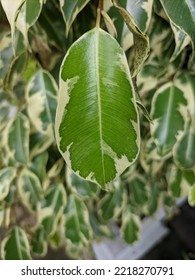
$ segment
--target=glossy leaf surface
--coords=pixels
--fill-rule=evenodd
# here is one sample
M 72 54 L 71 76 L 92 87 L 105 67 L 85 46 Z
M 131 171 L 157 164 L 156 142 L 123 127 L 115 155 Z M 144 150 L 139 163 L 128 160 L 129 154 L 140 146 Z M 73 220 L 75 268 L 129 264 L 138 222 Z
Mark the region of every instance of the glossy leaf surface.
M 76 42 L 71 47 L 66 55 L 61 67 L 60 80 L 60 94 L 58 103 L 55 128 L 57 143 L 60 151 L 69 167 L 75 172 L 82 177 L 98 184 L 104 188 L 115 178 L 121 174 L 126 168 L 134 162 L 137 157 L 139 150 L 139 124 L 133 88 L 127 62 L 123 51 L 115 40 L 109 34 L 98 28 L 95 28 L 85 34 Z
M 57 104 L 57 86 L 54 80 L 50 74 L 45 71 L 39 71 L 32 77 L 28 85 L 26 98 L 27 98 L 29 116 L 32 122 L 37 129 L 39 131 L 53 138 L 53 129 L 55 117 L 56 108 Z
M 156 93 L 152 105 L 152 110 L 151 114 L 153 119 L 153 124 L 151 124 L 151 131 L 157 145 L 159 155 L 164 156 L 168 154 L 171 150 L 176 142 L 178 134 L 184 130 L 185 124 L 185 114 L 183 113 L 187 111 L 187 102 L 182 91 L 172 83 L 169 83 L 160 88 Z
M 28 240 L 25 233 L 21 228 L 17 227 L 16 226 L 2 242 L 1 248 L 1 252 L 3 259 L 8 260 L 30 260 L 31 258 L 30 253 L 30 249 L 29 245 Z

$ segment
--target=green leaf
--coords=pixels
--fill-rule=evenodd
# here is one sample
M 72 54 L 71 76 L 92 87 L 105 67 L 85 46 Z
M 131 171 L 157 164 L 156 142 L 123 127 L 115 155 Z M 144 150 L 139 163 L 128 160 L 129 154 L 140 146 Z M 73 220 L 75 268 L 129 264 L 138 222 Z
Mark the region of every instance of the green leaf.
M 4 260 L 31 260 L 30 251 L 28 240 L 26 235 L 23 229 L 19 228 L 20 227 L 15 227 L 8 235 L 8 236 L 3 239 L 1 246 L 1 255 Z
M 61 10 L 64 20 L 66 24 L 66 35 L 67 37 L 70 28 L 73 22 L 78 14 L 86 5 L 90 0 L 73 0 L 75 1 L 69 0 L 60 0 L 60 4 Z
M 38 223 L 43 225 L 44 229 L 47 234 L 48 235 L 52 236 L 54 232 L 55 232 L 60 218 L 61 218 L 66 202 L 66 195 L 64 187 L 61 183 L 56 183 L 51 186 L 48 190 L 46 194 L 45 198 L 42 202 L 42 205 L 38 212 Z
M 183 134 L 181 138 L 179 139 L 174 148 L 174 153 L 173 153 L 175 161 L 180 168 L 189 169 L 195 167 L 195 127 L 191 126 L 183 133 Z
M 12 42 L 14 46 L 14 37 L 16 25 L 16 19 L 18 11 L 21 6 L 21 4 L 25 1 L 23 0 L 13 0 L 15 1 L 9 0 L 1 0 L 1 3 L 6 15 L 10 25 L 11 29 L 12 37 Z
M 190 0 L 182 0 L 184 1 L 177 0 L 173 1 L 167 0 L 160 0 L 166 13 L 171 21 L 178 27 L 182 30 L 186 32 L 190 37 L 193 45 L 193 50 L 195 46 L 195 34 L 194 30 L 195 26 L 195 12 L 194 14 L 195 6 L 195 2 Z M 181 10 L 182 12 L 182 17 L 181 14 Z
M 188 202 L 191 207 L 195 207 L 195 183 L 190 189 L 190 191 L 188 197 Z
M 181 188 L 182 174 L 181 170 L 180 170 L 174 165 L 173 165 L 170 171 L 169 177 L 168 180 L 168 187 L 170 191 L 174 197 L 180 197 L 181 193 Z
M 149 39 L 147 35 L 140 30 L 131 14 L 128 11 L 118 4 L 118 1 L 114 0 L 113 1 L 114 6 L 119 10 L 119 11 L 127 25 L 129 29 L 133 34 L 134 46 L 134 53 L 133 58 L 134 56 L 132 71 L 132 77 L 135 77 L 140 71 L 143 65 L 149 54 L 150 47 L 149 44 Z
M 132 212 L 129 206 L 123 214 L 122 221 L 121 234 L 123 239 L 126 243 L 131 244 L 139 239 L 140 235 L 140 222 L 138 216 L 132 213 Z
M 152 101 L 152 108 L 151 115 L 153 120 L 153 124 L 151 124 L 151 132 L 157 146 L 159 155 L 162 156 L 169 154 L 177 140 L 178 134 L 184 130 L 185 124 L 185 119 L 187 108 L 187 102 L 182 91 L 172 83 L 169 83 L 164 85 L 156 92 Z
M 1 228 L 4 222 L 5 212 L 5 206 L 6 205 L 2 204 L 0 206 L 0 226 Z
M 49 73 L 45 71 L 39 71 L 33 76 L 29 82 L 27 89 L 27 96 L 26 96 L 28 108 L 28 113 L 30 118 L 32 122 L 39 132 L 43 133 L 47 135 L 53 139 L 53 128 L 57 103 L 57 86 L 55 81 Z
M 47 150 L 52 143 L 53 141 L 53 139 L 46 135 L 39 133 L 35 133 L 30 135 L 30 158 L 32 159 L 46 150 Z
M 55 127 L 57 144 L 59 149 L 67 164 L 72 170 L 83 178 L 99 184 L 102 188 L 107 189 L 110 182 L 118 176 L 129 166 L 136 160 L 139 150 L 139 121 L 135 101 L 135 97 L 128 67 L 124 52 L 113 37 L 99 28 L 95 28 L 85 34 L 76 42 L 70 48 L 62 64 L 60 76 L 60 93 L 57 110 Z M 72 61 L 77 61 L 76 66 Z
M 159 183 L 157 182 L 150 182 L 150 190 L 148 206 L 147 208 L 149 215 L 153 215 L 154 213 L 157 209 L 159 202 L 159 197 L 162 192 L 162 189 Z
M 10 185 L 15 177 L 16 177 L 16 169 L 13 167 L 7 167 L 5 168 L 0 170 L 0 201 L 4 200 L 8 194 L 9 193 Z
M 27 117 L 21 113 L 19 113 L 15 119 L 11 121 L 10 122 L 7 127 L 8 130 L 6 134 L 6 141 L 8 144 L 8 151 L 10 159 L 14 159 L 20 163 L 25 164 L 25 166 L 28 162 L 29 154 L 29 129 L 30 131 L 29 125 L 29 121 Z
M 38 18 L 40 14 L 42 8 L 43 0 L 35 0 L 37 1 L 31 0 L 24 0 L 19 10 L 18 11 L 17 17 L 15 21 L 15 24 L 16 26 L 24 36 L 26 45 L 28 45 L 28 31 L 30 27 L 34 25 Z
M 184 50 L 187 45 L 189 45 L 190 41 L 190 37 L 184 32 L 179 28 L 172 22 L 171 21 L 171 26 L 174 33 L 175 41 L 175 49 L 173 55 L 172 53 L 171 61 L 172 61 Z
M 130 13 L 132 17 L 134 17 L 136 23 L 142 32 L 146 32 L 149 26 L 151 20 L 153 4 L 153 0 L 138 0 L 140 1 L 134 0 L 127 0 L 126 8 L 129 13 Z
M 141 206 L 143 206 L 148 200 L 148 192 L 146 187 L 146 183 L 143 177 L 141 176 L 136 176 L 130 183 L 130 189 L 132 196 L 132 201 Z
M 39 228 L 37 228 L 32 238 L 31 243 L 32 252 L 37 255 L 40 256 L 44 256 L 46 254 L 47 250 L 47 241 L 45 232 L 43 228 L 41 227 Z
M 86 206 L 82 200 L 78 197 L 71 194 L 68 198 L 67 206 L 66 207 L 64 216 L 65 220 L 64 224 L 65 234 L 65 238 L 75 245 L 83 244 L 87 245 L 89 242 L 92 236 L 92 232 L 91 227 L 89 221 L 89 217 L 88 210 Z
M 46 166 L 48 159 L 48 153 L 47 151 L 35 157 L 30 166 L 30 168 L 32 171 L 32 172 L 36 174 L 39 179 L 42 185 L 45 180 L 47 175 L 46 172 Z
M 43 196 L 43 191 L 39 180 L 37 176 L 29 170 L 25 169 L 19 174 L 18 183 L 18 190 L 20 197 L 22 203 L 32 212 L 36 212 Z
M 11 43 L 10 33 L 5 33 L 7 34 L 3 34 L 2 38 L 0 40 L 0 87 L 3 85 L 5 77 L 9 69 L 10 64 L 12 60 L 13 56 L 12 41 Z
M 115 187 L 113 191 L 105 194 L 103 198 L 99 201 L 98 205 L 98 209 L 99 209 L 98 213 L 101 218 L 106 221 L 110 219 L 118 218 L 125 204 L 127 199 L 127 194 L 125 190 L 124 192 L 124 187 L 123 185 L 122 187 L 120 182 L 115 182 L 116 187 Z
M 66 180 L 67 184 L 71 191 L 72 191 L 76 194 L 82 197 L 82 198 L 86 198 L 91 197 L 91 198 L 96 196 L 98 191 L 97 185 L 91 182 L 84 180 L 75 174 L 68 168 L 67 167 L 66 174 Z

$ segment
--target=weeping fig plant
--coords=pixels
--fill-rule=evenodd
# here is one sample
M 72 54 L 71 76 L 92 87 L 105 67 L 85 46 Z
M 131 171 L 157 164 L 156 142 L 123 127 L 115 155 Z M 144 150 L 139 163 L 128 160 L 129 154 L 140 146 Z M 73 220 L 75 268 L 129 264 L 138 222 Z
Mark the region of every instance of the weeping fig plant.
M 0 259 L 30 259 L 47 257 L 48 248 L 57 249 L 63 247 L 70 258 L 83 258 L 87 255 L 91 259 L 93 254 L 92 245 L 95 240 L 113 237 L 113 224 L 117 225 L 124 243 L 131 244 L 139 240 L 142 217 L 152 216 L 162 205 L 167 211 L 174 206 L 179 197 L 187 197 L 190 205 L 195 207 L 195 67 L 194 44 L 195 16 L 192 12 L 195 8 L 193 1 L 143 0 L 63 0 L 16 0 L 0 0 Z M 187 17 L 180 17 L 181 9 Z

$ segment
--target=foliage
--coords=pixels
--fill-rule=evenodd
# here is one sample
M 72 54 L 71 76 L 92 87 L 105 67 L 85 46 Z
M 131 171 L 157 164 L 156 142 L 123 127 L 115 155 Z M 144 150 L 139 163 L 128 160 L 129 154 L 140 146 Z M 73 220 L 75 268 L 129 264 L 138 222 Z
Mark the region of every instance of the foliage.
M 129 244 L 140 238 L 141 217 L 153 215 L 158 208 L 163 206 L 167 209 L 175 206 L 178 197 L 188 195 L 190 205 L 195 206 L 195 62 L 194 53 L 195 5 L 192 1 L 142 0 L 100 1 L 78 0 L 71 1 L 65 0 L 1 0 L 0 11 L 0 202 L 0 229 L 1 259 L 27 259 L 43 256 L 47 253 L 48 246 L 59 248 L 64 245 L 71 258 L 82 258 L 83 251 L 90 248 L 92 241 L 113 236 L 112 227 L 114 222 L 120 227 L 121 237 Z M 186 15 L 181 17 L 181 11 Z

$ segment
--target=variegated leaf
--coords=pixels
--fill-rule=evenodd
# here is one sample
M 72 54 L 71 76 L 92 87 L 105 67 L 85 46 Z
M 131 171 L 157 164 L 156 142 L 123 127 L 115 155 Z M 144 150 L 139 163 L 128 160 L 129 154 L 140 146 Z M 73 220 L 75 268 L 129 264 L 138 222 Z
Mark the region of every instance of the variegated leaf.
M 19 113 L 15 119 L 10 121 L 6 129 L 6 142 L 8 145 L 7 150 L 10 160 L 15 160 L 22 164 L 26 164 L 28 163 L 29 155 L 29 129 L 30 131 L 29 125 L 29 121 L 27 117 L 21 113 Z
M 9 69 L 11 61 L 13 57 L 12 43 L 11 40 L 10 33 L 7 33 L 3 35 L 1 39 L 0 37 L 0 86 L 1 88 L 4 82 L 5 77 Z
M 18 11 L 17 17 L 15 20 L 15 24 L 16 26 L 20 31 L 23 35 L 25 40 L 25 44 L 28 45 L 28 31 L 30 27 L 34 25 L 38 18 L 42 9 L 43 1 L 44 0 L 38 0 L 34 1 L 30 0 L 24 0 L 19 10 Z
M 184 93 L 177 87 L 172 83 L 168 83 L 159 88 L 155 94 L 152 103 L 152 108 L 151 115 L 153 120 L 153 124 L 151 124 L 151 132 L 157 146 L 159 155 L 163 157 L 164 156 L 170 153 L 174 145 L 175 144 L 180 133 L 184 131 L 185 124 L 186 120 L 185 118 L 187 114 L 187 102 L 185 98 Z
M 181 137 L 176 144 L 174 148 L 174 158 L 177 164 L 180 168 L 189 169 L 195 167 L 195 127 L 191 126 L 188 128 L 187 128 Z
M 31 171 L 36 174 L 39 179 L 42 185 L 45 180 L 47 175 L 46 172 L 46 166 L 48 159 L 48 152 L 46 151 L 42 153 L 34 158 L 30 166 Z
M 154 214 L 158 207 L 159 203 L 159 199 L 161 192 L 162 194 L 162 189 L 161 185 L 157 182 L 152 182 L 151 184 L 151 181 L 148 187 L 149 191 L 150 190 L 149 194 L 149 198 L 147 207 L 147 211 L 149 215 L 150 215 Z
M 98 211 L 99 217 L 104 218 L 102 219 L 106 221 L 110 219 L 118 218 L 124 206 L 127 201 L 127 192 L 123 189 L 124 187 L 122 186 L 120 181 L 116 181 L 118 182 L 114 182 L 115 186 L 114 190 L 111 192 L 105 194 L 103 198 L 99 201 L 98 206 Z
M 16 175 L 16 169 L 13 167 L 7 167 L 5 168 L 0 170 L 0 201 L 4 200 L 8 194 L 9 193 L 10 185 L 15 177 Z
M 172 165 L 168 178 L 168 188 L 171 193 L 174 197 L 180 197 L 181 195 L 181 188 L 182 174 L 181 170 L 180 170 L 174 165 Z
M 23 229 L 19 228 L 21 227 L 16 227 L 12 229 L 12 231 L 8 234 L 9 235 L 2 240 L 1 249 L 1 255 L 4 260 L 30 260 L 31 258 L 30 253 L 30 249 L 28 240 L 26 234 Z
M 121 235 L 123 239 L 126 243 L 131 244 L 139 239 L 140 235 L 140 221 L 138 216 L 132 213 L 130 207 L 126 207 L 128 208 L 124 211 L 122 218 Z
M 49 73 L 45 71 L 39 71 L 32 77 L 28 85 L 27 89 L 26 100 L 27 98 L 28 112 L 29 116 L 32 122 L 39 132 L 43 133 L 47 135 L 52 138 L 54 137 L 53 132 L 53 128 L 57 103 L 57 86 L 55 81 Z
M 49 179 L 57 177 L 63 169 L 64 168 L 65 170 L 64 163 L 64 162 L 62 158 L 60 158 L 60 159 L 56 161 L 52 167 L 48 170 L 47 175 Z
M 145 181 L 144 177 L 140 176 L 137 175 L 129 184 L 130 188 L 130 197 L 132 200 L 132 202 L 137 204 L 138 205 L 143 206 L 148 200 L 148 192 L 146 184 L 146 179 Z M 132 194 L 132 199 L 131 197 Z
M 39 133 L 35 133 L 30 135 L 30 157 L 31 161 L 32 159 L 40 154 L 49 148 L 53 141 L 53 139 L 48 136 L 44 134 Z
M 89 216 L 87 207 L 86 206 L 82 200 L 78 197 L 72 194 L 68 197 L 67 205 L 65 211 L 64 217 L 65 221 L 64 222 L 65 238 L 70 242 L 75 245 L 83 244 L 87 245 L 92 237 L 92 232 L 89 220 Z
M 66 173 L 66 181 L 69 188 L 72 191 L 83 198 L 93 197 L 97 195 L 99 189 L 98 189 L 97 185 L 91 182 L 84 180 L 71 171 L 69 168 L 67 168 Z
M 170 22 L 172 29 L 174 33 L 175 41 L 175 47 L 173 55 L 172 53 L 171 61 L 172 61 L 177 58 L 179 54 L 183 51 L 186 46 L 190 44 L 190 37 L 183 31 L 179 28 L 172 22 Z
M 78 14 L 87 4 L 90 0 L 73 0 L 75 1 L 69 0 L 58 0 L 60 1 L 60 5 L 63 17 L 66 24 L 66 34 L 68 37 L 68 33 L 71 26 L 73 22 Z
M 142 32 L 146 32 L 147 31 L 151 20 L 153 4 L 153 0 L 138 0 L 140 1 L 134 0 L 127 0 L 126 8 L 129 12 L 134 18 L 138 26 Z
M 123 51 L 113 37 L 99 28 L 95 28 L 85 34 L 76 42 L 71 47 L 66 55 L 61 67 L 60 80 L 60 93 L 57 110 L 55 127 L 57 144 L 59 149 L 67 164 L 74 172 L 85 179 L 92 181 L 100 185 L 102 188 L 107 189 L 110 182 L 118 176 L 130 165 L 136 160 L 139 150 L 139 122 L 132 83 L 125 55 Z M 77 61 L 76 68 L 72 61 Z
M 0 228 L 1 228 L 4 222 L 5 212 L 5 205 L 2 203 L 0 206 Z
M 118 4 L 118 1 L 114 0 L 113 1 L 114 6 L 118 9 L 129 29 L 132 33 L 133 35 L 134 45 L 133 64 L 131 72 L 132 76 L 133 77 L 137 76 L 137 75 L 140 71 L 143 65 L 149 54 L 150 47 L 149 44 L 149 39 L 147 35 L 140 30 L 135 21 L 134 18 L 128 11 Z
M 35 230 L 30 246 L 31 244 L 32 251 L 33 253 L 39 256 L 44 256 L 46 254 L 47 250 L 47 241 L 45 232 L 43 228 L 41 227 L 40 227 L 36 229 L 36 232 Z
M 189 192 L 188 198 L 188 202 L 190 206 L 195 207 L 195 182 L 194 184 L 191 188 Z
M 11 118 L 16 114 L 17 108 L 10 103 L 5 96 L 5 98 L 2 96 L 5 94 L 6 96 L 6 93 L 4 93 L 0 90 L 0 131 L 2 134 L 7 125 L 10 119 Z
M 142 148 L 140 154 L 140 162 L 142 167 L 147 174 L 154 175 L 160 170 L 164 162 L 162 158 L 158 155 L 157 148 L 157 147 L 152 138 L 148 138 L 150 139 L 144 139 L 146 140 L 142 142 Z
M 9 0 L 1 0 L 1 3 L 6 15 L 9 22 L 11 28 L 12 38 L 13 46 L 14 44 L 14 38 L 16 23 L 16 19 L 18 12 L 19 9 L 24 1 L 25 0 L 13 0 L 15 1 Z
M 43 191 L 39 180 L 37 176 L 32 172 L 29 170 L 25 169 L 19 174 L 17 186 L 20 197 L 21 202 L 32 212 L 36 212 L 41 202 L 41 200 L 43 197 Z
M 184 1 L 177 0 L 173 1 L 167 0 L 160 0 L 166 13 L 170 20 L 171 21 L 178 27 L 182 30 L 186 32 L 190 37 L 193 45 L 193 50 L 195 46 L 195 35 L 194 31 L 195 25 L 195 12 L 194 14 L 195 6 L 195 2 L 191 0 L 182 0 Z M 182 10 L 182 15 L 184 15 L 185 16 L 181 16 L 181 12 Z
M 44 229 L 47 234 L 48 235 L 52 236 L 55 231 L 59 221 L 63 213 L 65 205 L 66 205 L 66 195 L 64 187 L 61 183 L 56 183 L 51 186 L 48 190 L 46 194 L 45 198 L 42 202 L 42 205 L 38 212 L 38 223 L 43 225 Z

